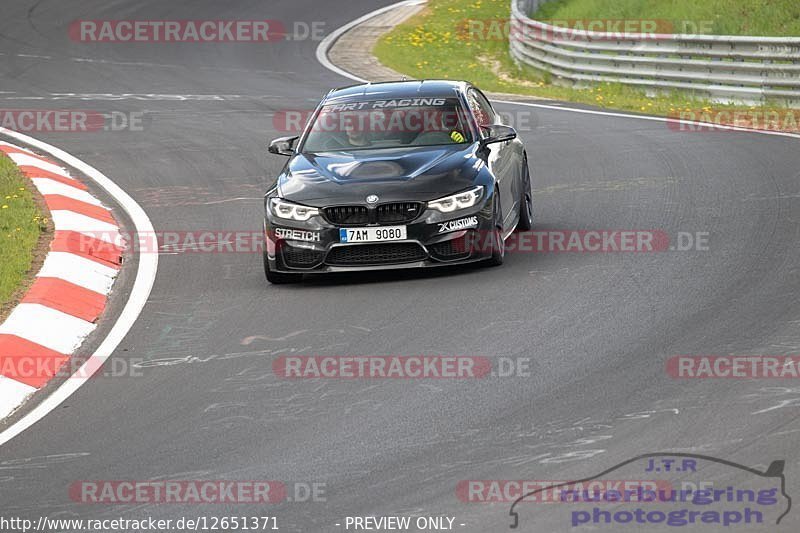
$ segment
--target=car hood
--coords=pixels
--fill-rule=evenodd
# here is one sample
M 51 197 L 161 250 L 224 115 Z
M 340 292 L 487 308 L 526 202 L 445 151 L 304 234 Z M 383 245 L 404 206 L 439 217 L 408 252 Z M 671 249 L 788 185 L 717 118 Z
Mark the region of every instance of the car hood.
M 469 145 L 418 147 L 405 148 L 308 153 L 294 155 L 278 180 L 279 194 L 292 201 L 318 207 L 334 204 L 363 203 L 368 195 L 378 195 L 380 203 L 396 201 L 427 201 L 468 188 L 474 184 L 477 173 L 484 162 L 475 155 L 477 144 Z

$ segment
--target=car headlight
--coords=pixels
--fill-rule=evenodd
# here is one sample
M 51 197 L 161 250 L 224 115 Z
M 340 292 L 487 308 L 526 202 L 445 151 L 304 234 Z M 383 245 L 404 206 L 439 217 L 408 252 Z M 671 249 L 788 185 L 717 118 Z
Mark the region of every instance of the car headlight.
M 300 221 L 305 221 L 319 214 L 319 209 L 305 206 L 287 201 L 281 198 L 272 198 L 269 203 L 272 214 L 279 218 Z
M 478 186 L 469 190 L 432 201 L 428 203 L 428 207 L 446 213 L 474 206 L 479 202 L 483 194 L 484 186 Z

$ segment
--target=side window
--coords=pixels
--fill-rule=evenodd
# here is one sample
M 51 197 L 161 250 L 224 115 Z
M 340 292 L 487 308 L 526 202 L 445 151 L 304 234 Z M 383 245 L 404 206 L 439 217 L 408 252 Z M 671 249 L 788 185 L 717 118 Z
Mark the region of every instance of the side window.
M 482 94 L 472 88 L 469 92 L 468 99 L 470 107 L 478 122 L 479 126 L 489 126 L 495 123 L 496 119 L 494 111 L 486 98 Z

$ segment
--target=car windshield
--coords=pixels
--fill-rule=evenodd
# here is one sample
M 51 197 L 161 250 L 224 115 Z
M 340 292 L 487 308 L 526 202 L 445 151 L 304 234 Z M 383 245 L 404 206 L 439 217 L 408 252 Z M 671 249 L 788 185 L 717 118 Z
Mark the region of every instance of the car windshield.
M 310 152 L 394 148 L 472 143 L 472 136 L 464 110 L 456 98 L 406 98 L 408 99 L 377 100 L 324 105 L 313 121 L 303 147 L 303 151 Z

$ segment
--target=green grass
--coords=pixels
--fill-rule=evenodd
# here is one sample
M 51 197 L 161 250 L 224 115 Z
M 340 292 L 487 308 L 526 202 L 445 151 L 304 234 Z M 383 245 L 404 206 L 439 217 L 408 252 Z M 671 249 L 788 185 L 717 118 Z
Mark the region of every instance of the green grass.
M 30 190 L 32 186 L 9 158 L 0 153 L 0 308 L 7 304 L 28 275 L 40 234 L 47 226 L 47 221 L 43 219 Z
M 698 33 L 727 35 L 800 36 L 800 1 L 796 0 L 554 0 L 543 5 L 535 15 L 538 19 L 566 20 L 606 19 L 611 20 L 662 20 L 672 22 L 676 33 L 683 27 L 692 28 L 703 28 Z
M 678 91 L 648 97 L 643 90 L 619 84 L 602 83 L 587 89 L 578 89 L 552 84 L 548 73 L 516 65 L 509 55 L 507 39 L 495 34 L 487 38 L 476 38 L 476 32 L 465 31 L 467 21 L 507 21 L 510 15 L 510 0 L 430 0 L 424 10 L 382 37 L 372 51 L 383 64 L 413 78 L 425 78 L 464 79 L 472 82 L 485 91 L 502 92 L 589 104 L 600 107 L 666 116 L 684 110 L 707 108 L 722 109 L 772 109 L 783 106 L 768 105 L 763 107 L 713 105 L 705 98 Z M 619 0 L 623 4 L 631 3 L 648 4 L 681 5 L 691 6 L 689 0 Z M 613 5 L 618 0 L 565 0 L 547 9 L 558 9 L 558 5 L 593 3 Z M 774 5 L 789 6 L 789 0 L 773 0 Z M 765 0 L 746 0 L 755 4 L 770 3 Z M 728 0 L 728 3 L 745 4 L 745 0 Z M 715 6 L 724 0 L 709 0 Z

